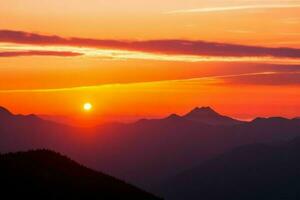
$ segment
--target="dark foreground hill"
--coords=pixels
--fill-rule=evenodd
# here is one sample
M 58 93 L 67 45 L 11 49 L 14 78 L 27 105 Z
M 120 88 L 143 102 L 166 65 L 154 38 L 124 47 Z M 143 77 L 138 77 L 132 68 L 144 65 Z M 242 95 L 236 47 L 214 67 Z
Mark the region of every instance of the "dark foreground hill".
M 104 174 L 92 170 L 80 165 L 64 156 L 47 150 L 39 150 L 34 151 L 6 154 L 0 156 L 1 197 L 7 196 L 7 199 L 113 199 L 111 200 L 123 199 L 154 200 L 159 198 L 140 190 L 126 183 Z
M 276 200 L 295 200 L 300 198 L 300 139 L 295 139 L 293 141 L 274 146 L 260 144 L 241 147 L 237 148 L 230 152 L 216 158 L 208 161 L 193 169 L 182 173 L 172 179 L 163 186 L 163 192 L 166 196 L 166 199 L 179 200 L 189 199 L 190 200 L 254 200 L 265 200 L 269 199 Z

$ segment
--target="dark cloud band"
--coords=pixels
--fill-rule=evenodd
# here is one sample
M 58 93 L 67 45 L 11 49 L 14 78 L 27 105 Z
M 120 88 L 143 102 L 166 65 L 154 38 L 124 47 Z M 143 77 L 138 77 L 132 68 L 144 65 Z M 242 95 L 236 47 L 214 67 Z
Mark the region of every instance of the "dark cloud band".
M 0 57 L 10 57 L 27 56 L 60 56 L 64 57 L 73 56 L 78 56 L 82 54 L 72 52 L 68 52 L 54 51 L 16 51 L 18 52 L 12 51 L 8 51 L 10 52 L 0 52 Z
M 18 31 L 4 30 L 0 30 L 0 42 L 7 42 L 23 44 L 40 45 L 58 45 L 82 47 L 87 47 L 102 48 L 124 50 L 145 52 L 162 54 L 181 55 L 210 56 L 237 57 L 264 57 L 287 58 L 291 58 L 295 59 L 300 58 L 300 49 L 292 48 L 276 48 L 257 46 L 252 46 L 233 44 L 201 41 L 179 40 L 157 40 L 139 41 L 105 40 L 81 38 L 65 38 L 58 36 L 52 36 Z

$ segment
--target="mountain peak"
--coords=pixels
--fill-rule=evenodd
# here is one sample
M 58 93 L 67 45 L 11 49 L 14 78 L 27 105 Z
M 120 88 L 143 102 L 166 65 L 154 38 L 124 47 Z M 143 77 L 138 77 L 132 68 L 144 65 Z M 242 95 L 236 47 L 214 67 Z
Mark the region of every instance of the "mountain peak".
M 195 108 L 191 111 L 184 116 L 215 116 L 220 115 L 210 107 L 197 107 Z
M 182 118 L 178 115 L 176 114 L 173 114 L 169 115 L 169 116 L 164 119 L 166 119 L 175 120 L 180 119 Z
M 6 115 L 4 116 L 13 115 L 9 110 L 1 106 L 0 107 L 0 115 Z
M 188 120 L 196 121 L 212 125 L 233 125 L 241 123 L 241 121 L 236 120 L 226 116 L 221 115 L 214 110 L 210 107 L 197 107 L 185 115 L 183 117 Z
M 31 120 L 40 119 L 37 115 L 33 114 L 26 115 L 18 114 L 14 115 L 16 114 L 14 114 L 4 107 L 0 106 L 0 117 L 4 118 L 5 119 L 24 119 Z

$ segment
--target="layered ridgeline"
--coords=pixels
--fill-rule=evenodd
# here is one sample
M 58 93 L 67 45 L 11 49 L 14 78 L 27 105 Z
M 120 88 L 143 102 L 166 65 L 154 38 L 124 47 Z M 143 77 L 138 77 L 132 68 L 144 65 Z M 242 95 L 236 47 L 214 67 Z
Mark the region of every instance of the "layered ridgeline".
M 0 152 L 16 151 L 41 148 L 52 149 L 70 156 L 79 162 L 93 168 L 130 182 L 148 190 L 181 172 L 199 165 L 204 161 L 241 145 L 260 143 L 278 143 L 292 139 L 300 135 L 300 119 L 287 119 L 278 117 L 272 118 L 258 118 L 250 122 L 242 122 L 219 114 L 208 106 L 194 109 L 185 115 L 181 116 L 174 114 L 162 119 L 145 119 L 129 124 L 111 124 L 88 129 L 73 127 L 43 120 L 33 115 L 26 116 L 14 115 L 5 109 L 0 109 Z
M 283 199 L 288 200 L 294 200 L 299 198 L 300 194 L 300 138 L 293 141 L 275 145 L 255 144 L 247 146 L 239 147 L 216 158 L 207 161 L 197 167 L 181 173 L 167 181 L 161 187 L 161 193 L 164 194 L 166 199 L 175 200 L 182 200 L 186 199 L 193 200 L 242 200 L 267 200 L 265 199 L 279 200 Z
M 2 184 L 1 185 L 1 195 L 9 199 L 63 199 L 101 199 L 114 200 L 119 199 L 154 200 L 158 198 L 126 183 L 99 172 L 97 172 L 80 165 L 66 157 L 54 152 L 46 150 L 38 150 L 36 151 L 32 151 L 6 154 L 4 155 L 0 155 L 0 175 Z

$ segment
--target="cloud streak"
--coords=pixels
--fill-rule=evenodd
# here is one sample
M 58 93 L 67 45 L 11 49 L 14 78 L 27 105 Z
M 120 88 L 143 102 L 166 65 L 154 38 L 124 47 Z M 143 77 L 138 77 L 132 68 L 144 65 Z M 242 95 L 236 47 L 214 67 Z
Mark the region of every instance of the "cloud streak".
M 219 12 L 235 11 L 244 10 L 263 9 L 279 9 L 296 8 L 300 8 L 300 4 L 267 4 L 263 5 L 249 5 L 231 6 L 213 7 L 207 7 L 191 9 L 177 10 L 167 12 L 166 14 L 170 14 L 187 13 L 200 13 Z
M 0 43 L 10 43 L 24 45 L 39 46 L 38 50 L 42 50 L 42 49 L 55 51 L 55 49 L 60 49 L 56 47 L 61 45 L 61 49 L 69 49 L 66 47 L 72 47 L 70 51 L 80 54 L 94 55 L 92 54 L 108 56 L 103 50 L 110 50 L 109 56 L 123 58 L 122 56 L 134 59 L 141 57 L 143 59 L 152 59 L 154 53 L 161 60 L 168 60 L 168 56 L 175 60 L 182 61 L 187 57 L 194 62 L 202 59 L 198 57 L 208 57 L 203 60 L 210 60 L 209 57 L 213 57 L 223 58 L 225 60 L 239 60 L 239 58 L 247 58 L 247 60 L 256 60 L 262 57 L 266 58 L 285 59 L 300 59 L 300 49 L 292 48 L 283 48 L 281 47 L 275 48 L 259 46 L 253 46 L 234 44 L 213 42 L 186 40 L 148 40 L 142 41 L 108 40 L 81 38 L 71 37 L 73 38 L 65 38 L 58 36 L 44 35 L 33 33 L 18 31 L 4 30 L 0 30 Z
M 0 57 L 11 57 L 28 56 L 60 56 L 65 57 L 78 56 L 82 55 L 82 54 L 74 52 L 55 51 L 54 51 L 9 51 L 5 52 L 0 52 Z
M 293 85 L 300 86 L 300 71 L 296 71 L 292 72 L 270 71 L 266 71 L 250 73 L 246 73 L 226 75 L 212 76 L 207 76 L 195 78 L 173 79 L 169 80 L 151 81 L 141 82 L 119 83 L 109 83 L 93 85 L 77 86 L 71 87 L 49 88 L 20 89 L 0 89 L 0 93 L 53 93 L 71 91 L 96 90 L 108 88 L 112 89 L 113 88 L 117 89 L 121 87 L 136 86 L 156 86 L 165 84 L 170 85 L 170 84 L 189 85 L 207 86 L 211 85 L 216 86 L 224 86 L 233 84 L 248 85 L 261 85 L 274 86 Z
M 275 86 L 290 85 L 299 86 L 300 84 L 300 71 L 298 72 L 280 72 L 255 74 L 244 76 L 239 76 L 225 77 L 223 78 L 225 85 L 227 84 L 240 85 L 258 85 Z

